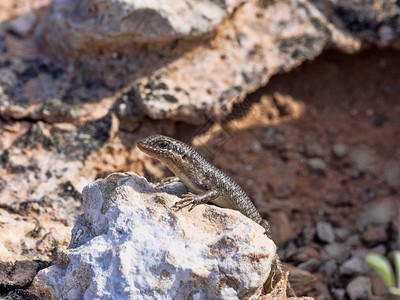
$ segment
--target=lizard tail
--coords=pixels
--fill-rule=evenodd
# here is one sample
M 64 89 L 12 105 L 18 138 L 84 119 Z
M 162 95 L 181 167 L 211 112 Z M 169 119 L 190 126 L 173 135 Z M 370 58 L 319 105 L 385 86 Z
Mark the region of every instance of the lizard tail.
M 264 227 L 261 223 L 263 221 L 261 216 L 259 212 L 251 200 L 246 196 L 245 198 L 243 197 L 236 199 L 237 206 L 239 206 L 236 208 L 246 216 Z

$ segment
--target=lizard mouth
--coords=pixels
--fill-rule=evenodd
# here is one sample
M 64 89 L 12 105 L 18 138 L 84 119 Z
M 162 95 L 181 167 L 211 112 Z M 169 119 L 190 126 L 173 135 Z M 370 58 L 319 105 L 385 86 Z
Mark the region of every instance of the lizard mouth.
M 136 144 L 139 149 L 143 152 L 149 155 L 155 155 L 153 154 L 158 153 L 157 149 L 150 144 L 148 143 L 146 139 L 140 139 Z
M 148 146 L 147 145 L 147 144 L 144 139 L 140 140 L 136 143 L 136 144 L 138 148 L 142 151 L 146 153 L 151 152 L 148 150 L 150 150 Z
M 139 140 L 136 144 L 137 144 L 137 147 L 141 150 L 143 150 L 145 146 L 145 142 L 143 140 Z

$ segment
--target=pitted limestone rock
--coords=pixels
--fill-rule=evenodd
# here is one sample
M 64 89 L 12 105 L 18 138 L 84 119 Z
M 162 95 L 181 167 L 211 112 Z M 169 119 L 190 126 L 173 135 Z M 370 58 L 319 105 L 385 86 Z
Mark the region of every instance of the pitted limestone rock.
M 175 195 L 162 192 L 143 178 L 131 173 L 116 173 L 85 187 L 83 194 L 83 214 L 76 223 L 69 249 L 65 253 L 68 266 L 61 267 L 54 265 L 38 273 L 34 284 L 37 294 L 43 297 L 68 299 L 85 298 L 119 299 L 136 298 L 185 299 L 190 296 L 204 298 L 211 296 L 225 298 L 234 297 L 255 299 L 260 293 L 264 282 L 268 278 L 276 248 L 274 244 L 264 233 L 264 229 L 238 212 L 207 205 L 201 205 L 189 212 L 185 209 L 181 211 L 175 211 L 171 208 L 178 199 Z M 182 191 L 181 183 L 172 183 L 177 188 L 168 190 L 179 195 Z

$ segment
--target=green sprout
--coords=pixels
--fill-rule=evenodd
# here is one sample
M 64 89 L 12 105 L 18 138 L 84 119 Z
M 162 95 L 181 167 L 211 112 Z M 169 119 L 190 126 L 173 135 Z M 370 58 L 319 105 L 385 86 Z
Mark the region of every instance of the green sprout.
M 390 293 L 396 295 L 400 295 L 400 251 L 394 251 L 394 262 L 397 280 L 397 284 L 396 286 L 394 272 L 387 258 L 381 255 L 377 254 L 367 254 L 366 259 L 367 263 L 372 266 L 372 267 L 378 274 L 382 279 L 385 284 L 388 288 Z

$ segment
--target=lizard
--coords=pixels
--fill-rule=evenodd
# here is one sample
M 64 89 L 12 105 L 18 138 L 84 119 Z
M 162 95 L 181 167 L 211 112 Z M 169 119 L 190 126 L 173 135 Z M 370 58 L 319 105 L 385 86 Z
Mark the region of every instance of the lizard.
M 233 179 L 210 163 L 198 153 L 195 149 L 184 143 L 175 139 L 160 134 L 156 134 L 137 141 L 137 146 L 140 150 L 165 164 L 175 175 L 179 180 L 185 184 L 189 191 L 188 193 L 181 196 L 182 200 L 175 203 L 173 208 L 178 210 L 190 206 L 189 211 L 200 204 L 212 203 L 221 207 L 237 210 L 263 227 L 268 237 L 270 236 L 270 227 L 268 222 L 262 218 L 259 212 L 247 194 Z M 279 257 L 276 255 L 272 264 L 272 271 L 267 283 L 277 282 L 286 275 L 282 268 Z M 296 296 L 288 281 L 287 290 L 287 296 Z

